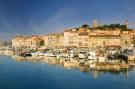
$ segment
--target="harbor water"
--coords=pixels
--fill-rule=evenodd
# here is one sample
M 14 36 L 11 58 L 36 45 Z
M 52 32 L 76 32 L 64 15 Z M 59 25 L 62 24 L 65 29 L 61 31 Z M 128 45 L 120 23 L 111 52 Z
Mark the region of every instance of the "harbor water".
M 129 71 L 116 73 L 117 72 L 101 71 L 89 71 L 85 72 L 75 68 L 65 68 L 59 65 L 48 64 L 43 62 L 31 61 L 27 61 L 18 60 L 14 58 L 6 56 L 0 56 L 0 89 L 134 89 L 135 87 L 135 70 L 133 69 Z

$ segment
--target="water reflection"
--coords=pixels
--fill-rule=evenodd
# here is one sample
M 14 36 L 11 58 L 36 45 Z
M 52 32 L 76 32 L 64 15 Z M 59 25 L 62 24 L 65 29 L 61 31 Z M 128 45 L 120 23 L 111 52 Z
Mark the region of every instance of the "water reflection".
M 120 74 L 124 75 L 125 78 L 128 79 L 128 76 L 129 72 L 133 70 L 135 66 L 135 62 L 133 61 L 131 61 L 125 64 L 126 63 L 101 63 L 95 62 L 95 64 L 87 64 L 87 62 L 84 63 L 86 64 L 81 64 L 80 60 L 76 59 L 69 59 L 71 60 L 64 58 L 58 59 L 54 57 L 46 57 L 40 58 L 26 57 L 14 56 L 10 56 L 18 62 L 26 62 L 37 63 L 41 63 L 42 69 L 45 62 L 46 63 L 52 65 L 57 65 L 65 68 L 66 69 L 70 69 L 74 68 L 75 69 L 79 69 L 82 73 L 87 74 L 91 72 L 93 76 L 94 79 L 96 79 L 101 75 L 109 73 L 113 75 L 122 75 Z M 92 68 L 89 66 L 94 65 L 96 66 L 94 67 L 92 67 Z

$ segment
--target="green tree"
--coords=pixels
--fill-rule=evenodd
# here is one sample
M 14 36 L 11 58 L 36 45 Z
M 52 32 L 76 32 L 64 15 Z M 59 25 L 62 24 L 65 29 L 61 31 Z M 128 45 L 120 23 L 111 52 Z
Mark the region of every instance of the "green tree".
M 41 40 L 40 42 L 40 46 L 44 46 L 44 40 Z
M 115 28 L 121 29 L 122 31 L 126 31 L 133 30 L 128 28 L 127 29 L 126 25 L 122 25 L 118 23 L 116 24 L 110 24 L 108 25 L 106 24 L 102 26 L 98 26 L 97 29 L 104 30 L 106 29 L 115 30 Z
M 88 29 L 86 28 L 90 28 L 90 26 L 86 24 L 83 24 L 82 27 L 83 28 Z

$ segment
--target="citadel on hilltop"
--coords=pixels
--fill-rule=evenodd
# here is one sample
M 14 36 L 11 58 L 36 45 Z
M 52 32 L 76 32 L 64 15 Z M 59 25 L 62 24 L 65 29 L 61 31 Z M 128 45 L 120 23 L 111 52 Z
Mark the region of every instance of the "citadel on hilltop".
M 133 29 L 129 29 L 128 26 L 128 22 L 126 19 L 125 25 L 116 24 L 112 24 L 108 25 L 98 26 L 97 21 L 98 20 L 94 20 L 93 23 L 93 27 L 88 26 L 90 25 L 85 24 L 80 27 L 76 28 L 68 29 L 64 30 L 64 32 L 49 34 L 47 34 L 43 36 L 16 36 L 16 37 L 12 39 L 12 45 L 14 48 L 25 47 L 32 49 L 35 49 L 40 47 L 45 48 L 91 48 L 98 47 L 115 48 L 119 48 L 123 47 L 125 48 L 134 47 L 135 45 L 135 32 Z

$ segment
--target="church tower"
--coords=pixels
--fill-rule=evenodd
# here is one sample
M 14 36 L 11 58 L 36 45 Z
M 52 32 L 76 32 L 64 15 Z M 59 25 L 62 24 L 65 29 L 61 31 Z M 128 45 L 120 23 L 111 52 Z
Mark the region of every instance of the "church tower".
M 97 20 L 94 20 L 93 23 L 93 28 L 96 28 L 97 26 Z
M 128 20 L 125 21 L 126 28 L 128 28 L 129 22 L 128 24 Z

